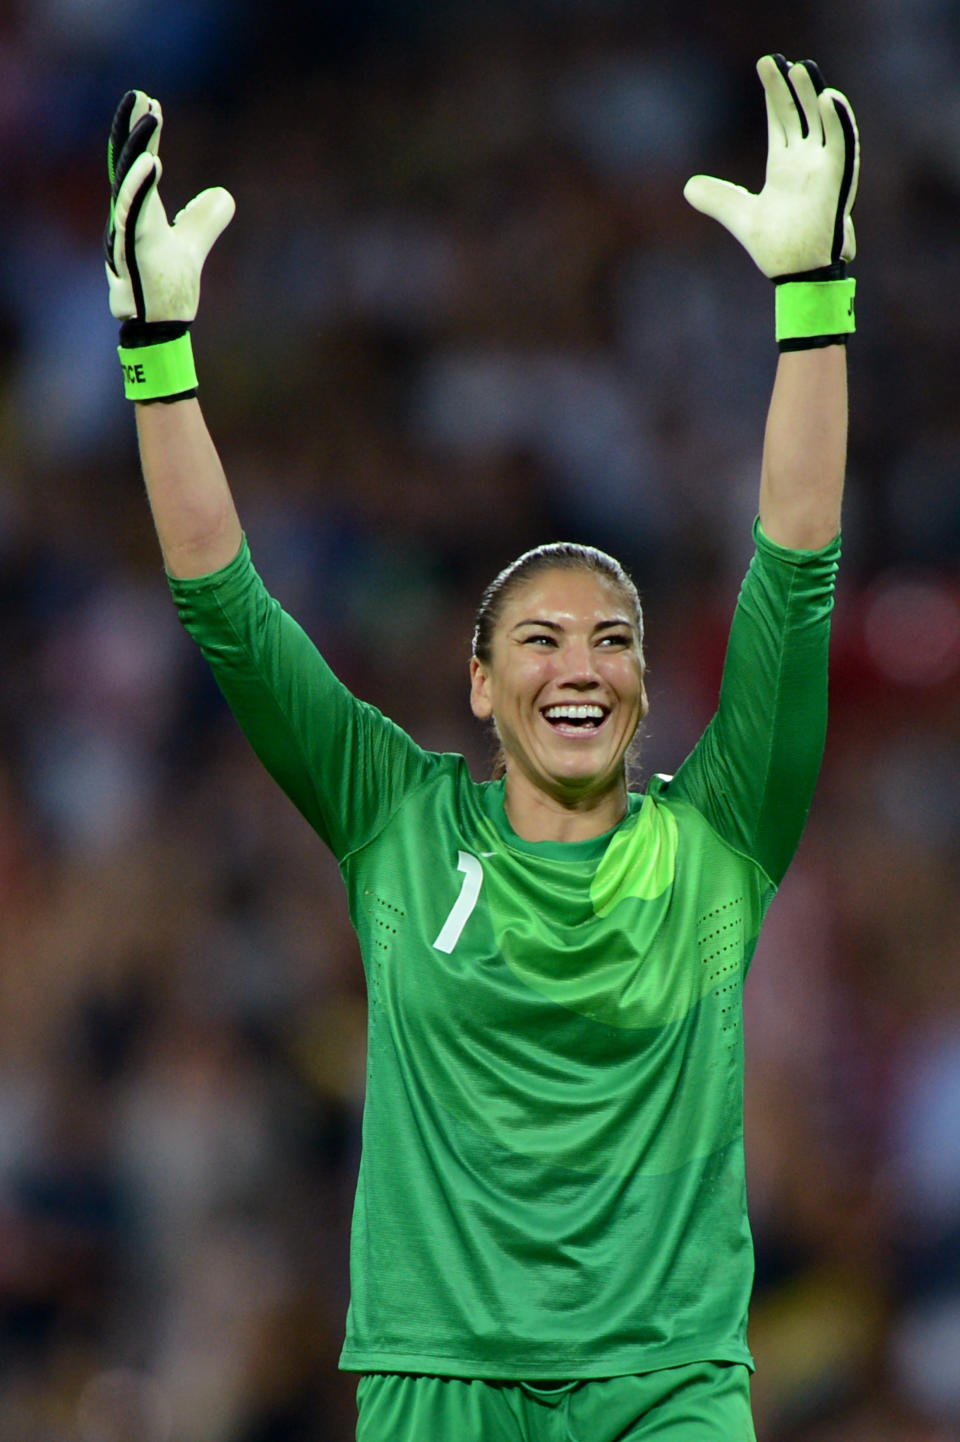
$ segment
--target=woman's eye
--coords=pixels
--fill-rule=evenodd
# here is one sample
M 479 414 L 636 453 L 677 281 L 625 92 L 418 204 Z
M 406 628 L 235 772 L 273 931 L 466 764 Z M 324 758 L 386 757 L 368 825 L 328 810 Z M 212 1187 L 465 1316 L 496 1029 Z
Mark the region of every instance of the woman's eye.
M 629 635 L 615 633 L 602 637 L 599 643 L 602 646 L 610 647 L 614 646 L 619 647 L 625 647 L 630 645 L 632 639 Z
M 532 634 L 524 639 L 524 645 L 551 647 L 556 644 L 555 638 L 548 634 Z

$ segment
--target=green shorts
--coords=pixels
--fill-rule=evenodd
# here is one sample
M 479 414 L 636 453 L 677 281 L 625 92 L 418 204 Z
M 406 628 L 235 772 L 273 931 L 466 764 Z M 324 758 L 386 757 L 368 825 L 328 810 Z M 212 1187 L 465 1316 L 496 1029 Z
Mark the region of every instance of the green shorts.
M 755 1442 L 750 1403 L 750 1374 L 742 1364 L 696 1363 L 643 1374 L 554 1384 L 492 1381 L 399 1374 L 365 1374 L 359 1381 L 357 1442 Z

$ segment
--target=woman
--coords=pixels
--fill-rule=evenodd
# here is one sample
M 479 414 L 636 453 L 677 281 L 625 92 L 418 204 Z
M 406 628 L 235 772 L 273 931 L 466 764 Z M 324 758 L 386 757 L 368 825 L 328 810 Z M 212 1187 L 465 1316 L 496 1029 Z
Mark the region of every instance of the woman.
M 351 696 L 259 581 L 197 400 L 187 328 L 196 313 L 201 264 L 234 207 L 224 191 L 206 191 L 169 227 L 157 196 L 160 107 L 136 91 L 122 101 L 111 137 L 112 214 L 107 268 L 128 392 L 135 401 L 144 474 L 174 597 L 256 752 L 338 857 L 365 962 L 370 1018 L 368 1084 L 351 1249 L 351 1301 L 341 1366 L 360 1372 L 358 1438 L 365 1442 L 651 1438 L 722 1442 L 752 1437 L 746 1317 L 753 1270 L 743 1169 L 741 989 L 765 911 L 799 840 L 819 765 L 825 725 L 827 648 L 846 449 L 845 343 L 852 324 L 852 206 L 858 170 L 856 130 L 845 98 L 824 88 L 814 65 L 765 56 L 758 67 L 767 97 L 769 148 L 765 187 L 757 196 L 704 176 L 687 183 L 688 200 L 729 227 L 776 286 L 779 361 L 765 433 L 754 560 L 739 595 L 717 714 L 675 778 L 656 777 L 645 794 L 628 791 L 625 758 L 647 707 L 638 594 L 617 563 L 588 547 L 546 546 L 521 558 L 492 583 L 481 603 L 469 672 L 472 711 L 498 729 L 503 775 L 476 784 L 459 756 L 427 752 L 373 708 Z

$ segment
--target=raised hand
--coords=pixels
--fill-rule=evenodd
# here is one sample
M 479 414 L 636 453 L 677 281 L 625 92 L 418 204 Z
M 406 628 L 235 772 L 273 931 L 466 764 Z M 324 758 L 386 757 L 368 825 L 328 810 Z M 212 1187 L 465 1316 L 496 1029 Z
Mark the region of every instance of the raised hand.
M 859 169 L 859 137 L 852 109 L 844 94 L 825 86 L 817 66 L 810 60 L 790 64 L 780 55 L 766 55 L 756 65 L 766 96 L 768 151 L 764 185 L 758 195 L 725 180 L 697 174 L 688 181 L 683 192 L 690 205 L 721 222 L 744 247 L 764 274 L 775 280 L 828 271 L 842 275 L 842 264 L 855 258 L 856 245 L 851 212 L 857 189 Z
M 105 239 L 107 275 L 111 312 L 118 320 L 191 323 L 198 310 L 201 271 L 209 251 L 234 214 L 234 198 L 220 186 L 202 191 L 169 223 L 157 188 L 163 169 L 158 153 L 163 114 L 157 101 L 134 89 L 123 97 L 114 116 L 108 146 L 108 174 L 111 187 L 110 213 Z

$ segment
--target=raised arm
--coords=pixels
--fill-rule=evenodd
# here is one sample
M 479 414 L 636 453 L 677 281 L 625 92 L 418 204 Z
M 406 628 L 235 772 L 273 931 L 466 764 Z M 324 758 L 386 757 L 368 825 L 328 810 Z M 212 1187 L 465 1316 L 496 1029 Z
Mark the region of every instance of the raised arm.
M 197 312 L 202 265 L 211 247 L 234 213 L 234 200 L 222 187 L 203 191 L 169 224 L 157 189 L 162 169 L 158 151 L 163 116 L 158 102 L 135 90 L 124 95 L 113 121 L 108 150 L 111 205 L 106 237 L 106 264 L 112 314 L 122 321 L 119 350 L 127 396 L 136 402 L 138 437 L 145 482 L 166 567 L 175 577 L 190 578 L 216 571 L 236 557 L 242 540 L 239 520 L 223 469 L 196 401 L 196 379 L 188 329 Z
M 846 339 L 854 327 L 853 282 L 845 272 L 856 251 L 851 213 L 859 175 L 859 144 L 853 112 L 844 95 L 825 87 L 819 70 L 811 60 L 790 65 L 781 55 L 763 56 L 757 67 L 766 94 L 768 153 L 764 186 L 758 195 L 714 177 L 696 176 L 688 182 L 684 193 L 692 205 L 720 221 L 743 244 L 759 267 L 776 284 L 776 336 L 781 351 L 765 433 L 759 504 L 761 526 L 771 540 L 793 549 L 814 550 L 825 546 L 839 531 L 847 442 Z
M 837 535 L 840 525 L 847 445 L 846 349 L 842 344 L 785 353 L 780 355 L 765 431 L 759 505 L 760 524 L 767 535 L 778 544 L 796 549 L 819 550 Z
M 241 525 L 223 468 L 195 397 L 171 403 L 137 404 L 136 411 L 141 463 L 153 517 L 167 571 L 174 577 L 185 579 L 206 575 L 223 567 L 236 557 L 242 542 Z
M 803 829 L 820 766 L 826 727 L 829 636 L 846 454 L 847 412 L 845 339 L 853 329 L 853 283 L 845 274 L 856 248 L 850 214 L 858 177 L 859 153 L 855 120 L 846 98 L 826 89 L 813 62 L 790 65 L 780 56 L 766 56 L 757 64 L 767 100 L 768 156 L 764 188 L 756 195 L 713 177 L 695 176 L 684 190 L 690 203 L 724 223 L 776 286 L 776 338 L 781 351 L 766 425 L 759 502 L 761 535 L 741 591 L 731 631 L 717 712 L 671 784 L 672 795 L 693 805 L 736 850 L 754 859 L 774 886 L 782 880 Z

